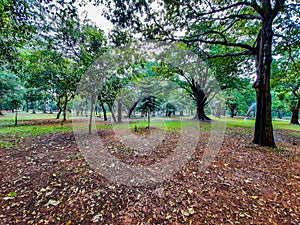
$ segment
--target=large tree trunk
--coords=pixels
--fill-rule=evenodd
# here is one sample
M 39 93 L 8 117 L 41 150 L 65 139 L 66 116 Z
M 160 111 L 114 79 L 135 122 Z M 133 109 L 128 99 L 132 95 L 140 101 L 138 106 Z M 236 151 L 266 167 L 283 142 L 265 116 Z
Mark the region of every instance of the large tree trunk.
M 198 85 L 194 84 L 196 85 L 192 86 L 194 98 L 196 102 L 197 109 L 196 114 L 193 119 L 196 119 L 200 121 L 208 121 L 212 120 L 210 118 L 206 116 L 204 109 L 204 108 L 206 104 L 207 98 L 205 94 L 201 88 L 202 87 L 198 87 Z
M 196 114 L 194 117 L 194 119 L 196 119 L 200 121 L 208 121 L 212 120 L 210 118 L 206 116 L 204 109 L 206 100 L 205 95 L 203 92 L 201 93 L 197 93 L 196 99 L 196 103 L 197 107 Z
M 297 104 L 292 110 L 291 108 L 292 115 L 291 119 L 290 124 L 294 124 L 299 125 L 299 115 L 300 103 L 300 99 L 298 99 Z
M 204 104 L 200 104 L 199 106 L 197 103 L 197 107 L 196 116 L 195 114 L 194 119 L 196 119 L 200 121 L 208 121 L 212 120 L 210 118 L 206 116 L 204 109 Z
M 272 27 L 270 22 L 264 20 L 263 24 L 257 39 L 256 65 L 256 80 L 253 86 L 256 92 L 256 116 L 254 136 L 253 142 L 262 146 L 276 147 L 273 134 L 273 130 L 271 112 L 271 105 L 270 82 L 270 71 L 272 59 L 272 42 L 273 34 Z

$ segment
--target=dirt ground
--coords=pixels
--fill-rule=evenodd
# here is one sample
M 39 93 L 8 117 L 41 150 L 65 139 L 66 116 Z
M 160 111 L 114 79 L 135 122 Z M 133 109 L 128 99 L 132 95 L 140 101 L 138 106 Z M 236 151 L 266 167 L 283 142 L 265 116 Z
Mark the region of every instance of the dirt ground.
M 149 186 L 128 186 L 115 183 L 95 172 L 86 161 L 77 147 L 74 134 L 70 132 L 42 135 L 22 141 L 19 148 L 0 148 L 0 224 L 127 224 L 274 224 L 300 225 L 300 140 L 292 137 L 289 132 L 277 131 L 277 146 L 286 150 L 280 151 L 251 144 L 251 135 L 241 134 L 229 130 L 226 134 L 222 147 L 210 165 L 204 170 L 199 169 L 209 133 L 200 133 L 201 140 L 188 163 L 169 180 Z M 157 147 L 157 151 L 153 152 L 147 157 L 139 157 L 119 143 L 113 131 L 109 129 L 102 129 L 98 131 L 109 152 L 125 163 L 139 165 L 150 165 L 161 160 L 171 154 L 178 139 L 178 134 L 168 133 L 163 143 Z

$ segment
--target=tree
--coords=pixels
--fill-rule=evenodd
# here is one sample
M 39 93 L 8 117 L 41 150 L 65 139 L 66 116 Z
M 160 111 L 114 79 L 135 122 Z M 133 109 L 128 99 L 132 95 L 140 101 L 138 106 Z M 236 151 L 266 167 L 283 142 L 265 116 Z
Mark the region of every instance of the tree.
M 13 99 L 19 99 L 19 97 L 17 98 L 15 96 L 19 96 L 21 92 L 21 86 L 19 80 L 17 76 L 11 72 L 7 71 L 0 71 L 0 106 L 2 106 L 2 104 L 4 101 L 10 104 L 12 99 L 12 98 L 10 97 L 14 96 L 14 98 Z M 3 113 L 1 111 L 2 107 L 0 107 L 0 115 L 4 116 L 3 115 Z
M 11 109 L 15 111 L 15 126 L 17 126 L 18 122 L 18 109 L 22 104 L 22 96 L 18 95 L 12 95 L 11 97 L 10 95 L 10 100 L 9 102 L 11 106 Z
M 139 103 L 137 107 L 137 110 L 139 110 L 147 115 L 148 121 L 148 123 L 147 128 L 150 129 L 150 121 L 151 113 L 157 110 L 159 110 L 160 103 L 159 102 L 157 99 L 157 97 L 153 96 L 150 95 L 143 98 Z
M 272 80 L 271 84 L 274 88 L 277 94 L 277 97 L 280 101 L 285 102 L 289 105 L 290 110 L 292 114 L 291 118 L 290 123 L 299 125 L 299 121 L 300 99 L 300 80 L 299 76 L 300 68 L 300 61 L 298 58 L 292 61 L 287 57 L 282 57 L 280 61 L 279 60 L 274 62 L 272 68 L 273 73 L 272 74 Z
M 277 118 L 280 119 L 282 119 L 289 110 L 289 104 L 282 100 L 279 100 L 283 98 L 282 93 L 275 91 L 275 89 L 274 88 L 271 92 L 273 98 L 272 99 L 272 105 L 273 113 L 274 111 L 277 115 Z
M 159 73 L 164 77 L 169 79 L 177 84 L 181 88 L 185 90 L 186 92 L 196 104 L 196 113 L 194 119 L 203 121 L 207 121 L 211 120 L 205 113 L 205 106 L 208 105 L 220 89 L 214 75 L 213 71 L 208 67 L 207 63 L 201 60 L 182 43 L 176 43 L 173 47 L 162 53 L 164 55 L 159 57 L 165 59 L 154 69 L 158 75 Z
M 189 1 L 179 0 L 175 1 L 163 0 L 157 1 L 157 4 L 152 4 L 152 0 L 140 1 L 121 1 L 115 0 L 113 5 L 110 1 L 105 1 L 108 9 L 104 13 L 113 23 L 117 24 L 122 28 L 128 28 L 142 34 L 147 38 L 164 39 L 175 41 L 183 41 L 193 46 L 201 56 L 205 58 L 228 57 L 238 57 L 242 56 L 246 58 L 250 57 L 255 60 L 256 80 L 253 85 L 256 92 L 257 109 L 254 135 L 253 142 L 260 145 L 275 147 L 273 132 L 271 113 L 270 74 L 272 59 L 272 48 L 281 45 L 283 43 L 288 46 L 296 42 L 299 43 L 299 22 L 293 18 L 299 18 L 300 10 L 300 5 L 298 2 L 283 0 L 265 0 L 259 1 L 253 0 L 233 1 Z M 214 46 L 222 46 L 223 51 L 214 52 Z M 161 10 L 156 9 L 158 4 Z
M 34 23 L 35 19 L 39 17 L 40 13 L 36 8 L 41 4 L 37 1 L 17 0 L 9 0 L 5 1 L 1 1 L 0 14 L 0 46 L 1 44 L 0 53 L 0 69 L 6 68 L 5 69 L 15 70 L 15 63 L 17 59 L 18 53 L 18 49 L 23 47 L 32 37 L 35 31 L 34 27 Z

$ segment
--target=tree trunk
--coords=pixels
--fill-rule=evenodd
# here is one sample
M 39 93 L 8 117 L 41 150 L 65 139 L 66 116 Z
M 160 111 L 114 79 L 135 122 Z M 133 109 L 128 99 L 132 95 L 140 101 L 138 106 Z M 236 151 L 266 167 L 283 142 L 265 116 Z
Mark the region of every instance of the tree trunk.
M 68 97 L 68 95 L 66 95 L 65 98 L 65 100 L 63 104 L 64 104 L 63 107 L 63 121 L 66 121 L 67 108 L 67 104 L 69 100 Z
M 231 118 L 234 118 L 234 109 L 232 108 L 230 108 L 231 116 Z
M 138 103 L 138 101 L 137 101 L 133 103 L 132 103 L 130 107 L 129 106 L 128 114 L 128 118 L 130 118 L 132 114 L 132 113 L 137 105 Z
M 17 126 L 18 122 L 17 115 L 18 109 L 16 109 L 15 112 L 15 126 Z
M 93 112 L 95 100 L 95 96 L 93 95 L 91 98 L 91 106 L 90 111 L 89 126 L 89 134 L 93 133 L 92 132 L 92 122 Z
M 206 116 L 204 109 L 207 98 L 206 98 L 205 94 L 202 89 L 196 86 L 194 87 L 192 87 L 197 107 L 196 116 L 195 114 L 194 119 L 195 119 L 203 121 L 208 121 L 212 120 L 210 118 Z
M 297 110 L 292 110 L 291 109 L 292 115 L 291 119 L 290 124 L 295 124 L 299 125 L 299 109 Z
M 292 110 L 291 108 L 292 115 L 291 119 L 290 124 L 294 124 L 299 125 L 299 115 L 300 103 L 300 99 L 298 99 L 297 104 Z
M 118 123 L 121 123 L 122 121 L 122 109 L 123 105 L 122 107 L 122 101 L 120 100 L 118 100 Z
M 111 104 L 107 104 L 111 113 L 114 123 L 117 123 L 117 121 L 113 110 Z
M 104 121 L 107 121 L 107 115 L 106 110 L 103 103 L 101 102 L 100 101 L 100 105 L 102 109 L 103 113 Z
M 58 109 L 59 107 L 59 112 L 57 114 L 56 119 L 60 119 L 60 116 L 62 112 L 61 102 L 61 98 L 59 95 L 57 105 Z
M 46 108 L 47 105 L 45 101 L 43 103 L 43 113 L 47 113 Z
M 253 143 L 263 146 L 276 147 L 273 134 L 273 130 L 271 112 L 271 105 L 270 82 L 270 71 L 272 59 L 272 43 L 273 33 L 271 23 L 268 21 L 263 20 L 263 24 L 257 39 L 256 65 L 256 80 L 253 85 L 256 92 L 256 116 L 254 136 Z
M 229 108 L 231 113 L 231 118 L 235 118 L 233 117 L 235 116 L 237 112 L 234 111 L 237 109 L 237 104 L 229 104 Z
M 205 104 L 204 105 L 205 100 L 203 101 L 198 101 L 197 103 L 197 107 L 196 116 L 195 114 L 194 119 L 196 119 L 200 121 L 208 121 L 212 120 L 208 117 L 206 115 L 204 110 Z
M 30 112 L 29 111 L 29 102 L 30 101 L 26 100 L 26 113 Z
M 32 114 L 36 114 L 35 107 L 35 103 L 36 102 L 32 101 Z

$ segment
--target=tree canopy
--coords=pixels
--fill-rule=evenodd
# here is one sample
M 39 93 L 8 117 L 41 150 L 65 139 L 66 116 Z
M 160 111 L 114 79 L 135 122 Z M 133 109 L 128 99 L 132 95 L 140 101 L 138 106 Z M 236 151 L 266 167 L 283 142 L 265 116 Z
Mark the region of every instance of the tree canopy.
M 248 0 L 240 1 L 189 1 L 179 0 L 175 1 L 161 0 L 155 2 L 151 1 L 105 1 L 107 9 L 104 13 L 110 21 L 116 24 L 122 29 L 140 33 L 146 38 L 176 41 L 182 41 L 192 46 L 199 55 L 205 59 L 229 57 L 247 57 L 255 61 L 256 80 L 253 85 L 256 92 L 257 112 L 254 137 L 252 142 L 263 145 L 275 147 L 271 117 L 270 74 L 273 52 L 274 49 L 290 49 L 290 46 L 299 44 L 299 20 L 294 18 L 299 18 L 300 10 L 300 5 L 297 1 L 275 0 L 252 1 Z

